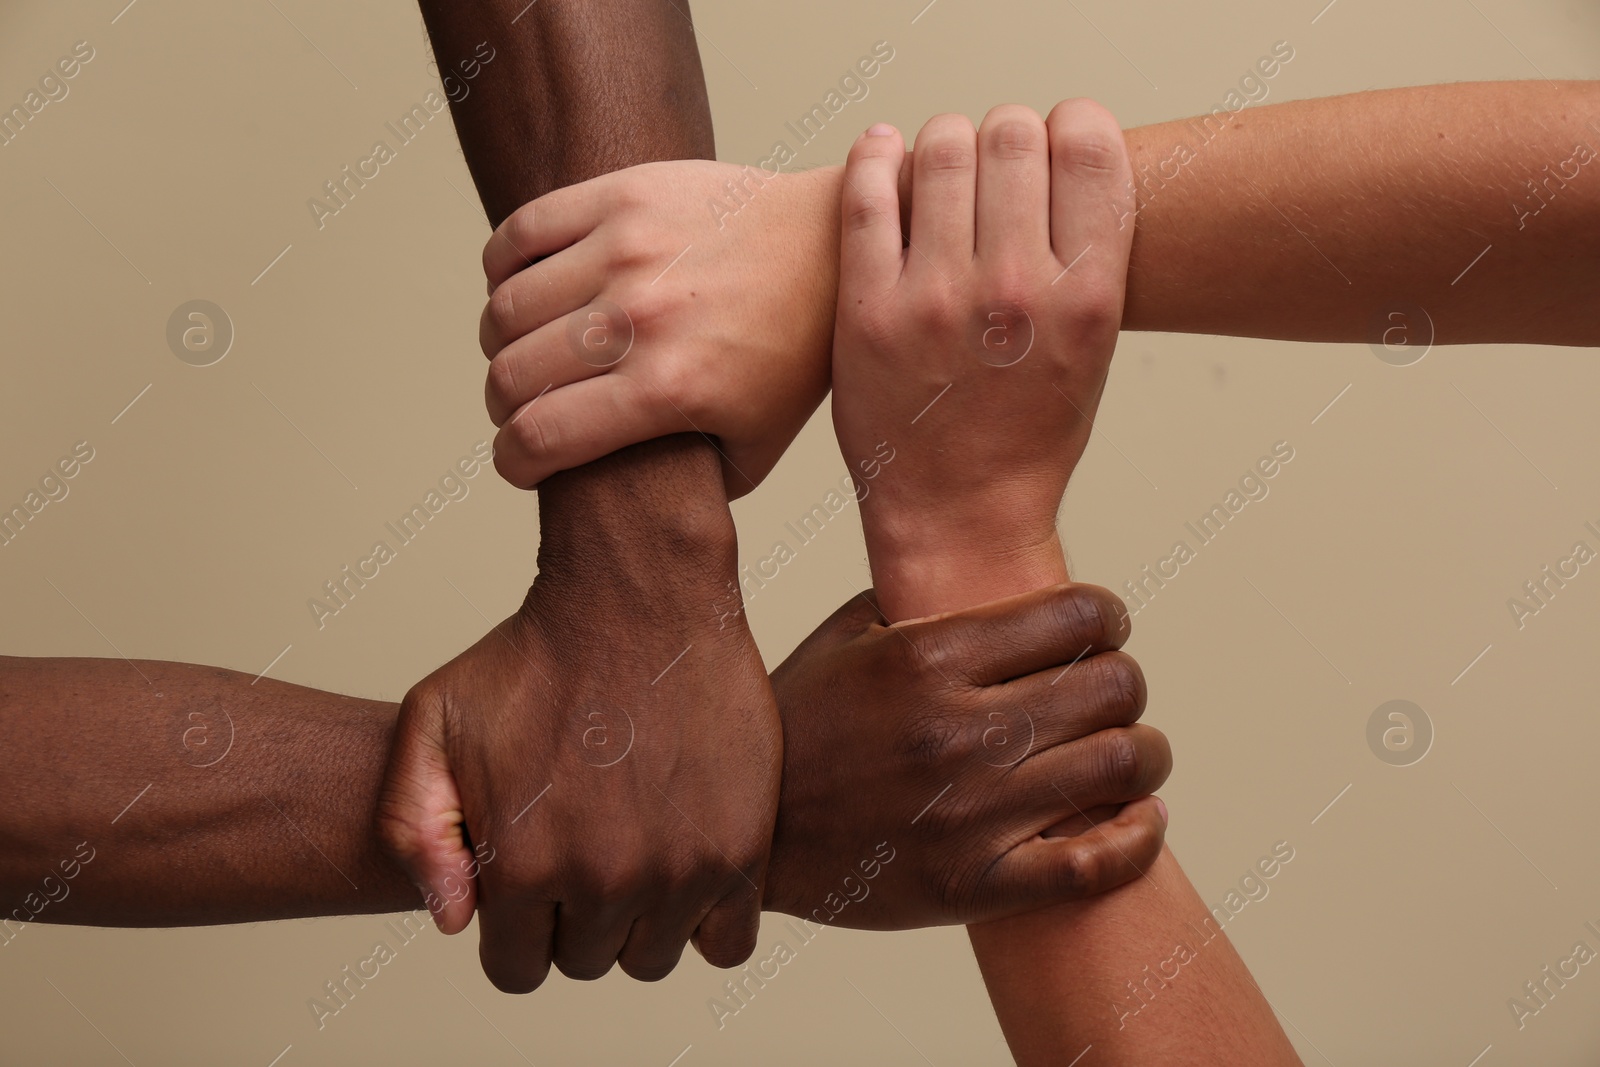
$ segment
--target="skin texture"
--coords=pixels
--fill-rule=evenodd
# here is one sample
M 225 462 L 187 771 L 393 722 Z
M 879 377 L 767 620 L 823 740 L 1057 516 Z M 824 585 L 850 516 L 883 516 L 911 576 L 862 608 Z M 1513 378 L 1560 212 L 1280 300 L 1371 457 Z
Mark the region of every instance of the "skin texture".
M 1026 108 L 996 108 L 975 135 L 960 117 L 933 119 L 917 137 L 910 246 L 902 249 L 897 199 L 904 150 L 897 132 L 861 137 L 851 151 L 841 210 L 841 279 L 834 351 L 835 426 L 846 459 L 883 424 L 902 425 L 907 397 L 893 395 L 896 379 L 920 397 L 931 380 L 957 381 L 940 403 L 938 423 L 907 443 L 879 478 L 900 480 L 900 489 L 874 493 L 880 514 L 862 517 L 883 611 L 893 619 L 953 609 L 965 601 L 1067 578 L 1060 543 L 1036 533 L 1051 528 L 1076 452 L 1055 446 L 1063 398 L 1081 413 L 1091 411 L 1115 345 L 1132 234 L 1106 206 L 1118 203 L 1130 167 L 1111 115 L 1087 101 L 1068 101 L 1053 110 L 1048 126 Z M 1221 932 L 1145 1006 L 1122 987 L 1168 959 L 1207 910 L 1165 849 L 1142 877 L 1096 899 L 969 927 L 972 944 L 1009 1046 L 1022 1067 L 1069 1062 L 1093 1044 L 1095 1063 L 1297 1064 L 1298 1059 L 1244 965 Z M 987 364 L 961 323 L 986 323 L 996 295 L 1032 314 L 1040 328 L 1026 359 L 1001 368 Z M 903 536 L 902 531 L 967 525 L 982 532 L 977 549 L 958 562 L 940 537 Z M 1051 291 L 1051 258 L 1064 265 L 1086 245 L 1076 264 L 1078 295 L 1068 300 Z M 1140 1010 L 1116 1011 L 1119 994 Z M 1038 357 L 1030 376 L 1014 373 Z M 1045 480 L 1039 470 L 1065 463 Z
M 1129 631 L 1112 595 L 1096 587 L 1066 584 L 950 616 L 885 628 L 875 601 L 857 596 L 826 622 L 772 675 L 785 722 L 785 774 L 772 862 L 768 908 L 822 921 L 816 909 L 839 907 L 827 893 L 851 899 L 834 923 L 869 929 L 894 929 L 1014 914 L 1065 899 L 1080 899 L 1131 880 L 1160 851 L 1164 826 L 1147 805 L 1128 804 L 1158 787 L 1172 767 L 1164 736 L 1136 723 L 1146 703 L 1142 672 L 1119 648 Z M 861 862 L 878 856 L 882 844 L 897 855 L 858 897 L 842 876 L 862 877 Z
M 672 969 L 691 934 L 708 961 L 729 967 L 745 960 L 754 947 L 781 767 L 781 727 L 763 666 L 743 618 L 719 619 L 711 606 L 736 584 L 736 546 L 714 446 L 703 438 L 678 436 L 638 446 L 546 482 L 540 495 L 540 573 L 518 616 L 414 688 L 404 703 L 377 820 L 381 839 L 411 877 L 444 903 L 433 915 L 447 933 L 465 928 L 476 906 L 480 917 L 480 956 L 489 979 L 507 992 L 529 992 L 543 981 L 552 962 L 569 976 L 595 979 L 617 962 L 638 978 L 658 978 Z M 687 10 L 652 0 L 514 2 L 425 0 L 421 7 L 442 69 L 488 40 L 499 53 L 468 98 L 451 104 L 462 148 L 491 220 L 553 188 L 633 163 L 713 154 L 711 122 Z M 627 766 L 595 769 L 584 740 L 597 725 L 621 731 L 618 712 L 636 738 Z M 438 886 L 490 838 L 499 857 L 457 901 Z M 547 784 L 545 802 L 527 809 Z
M 1131 208 L 1118 146 L 1083 129 L 1085 104 L 1068 103 L 1053 112 L 1050 131 L 1030 108 L 995 108 L 984 125 L 983 142 L 965 116 L 936 116 L 918 133 L 914 154 L 910 246 L 902 248 L 895 197 L 874 196 L 872 190 L 896 187 L 904 151 L 887 125 L 868 131 L 894 141 L 895 151 L 869 157 L 847 180 L 842 222 L 841 305 L 833 347 L 833 420 L 841 451 L 852 470 L 859 472 L 880 442 L 892 442 L 896 456 L 862 502 L 862 520 L 876 573 L 887 579 L 889 617 L 907 617 L 897 599 L 901 590 L 931 584 L 959 604 L 984 598 L 960 596 L 972 558 L 1020 559 L 1060 554 L 1054 518 L 1070 474 L 1086 447 L 1117 331 L 1118 297 L 1132 227 L 1118 227 L 1117 216 Z M 925 502 L 947 495 L 961 503 L 944 516 Z M 1058 146 L 1053 179 L 1047 136 Z
M 672 487 L 651 484 L 620 456 L 599 461 L 610 489 L 627 488 L 625 499 L 609 492 L 592 499 L 582 543 L 548 528 L 540 546 L 540 572 L 521 609 L 471 648 L 413 687 L 405 700 L 379 825 L 391 829 L 405 799 L 430 796 L 431 782 L 444 774 L 463 784 L 462 811 L 472 846 L 491 842 L 500 859 L 477 879 L 483 962 L 495 983 L 508 992 L 528 992 L 542 981 L 550 958 L 569 978 L 599 978 L 617 961 L 635 978 L 664 978 L 697 928 L 712 962 L 743 959 L 754 939 L 776 804 L 782 732 L 764 668 L 740 616 L 724 619 L 706 598 L 685 610 L 668 575 L 734 569 L 733 546 L 712 554 L 696 531 L 696 511 L 726 510 L 725 502 L 680 504 Z M 619 567 L 637 536 L 628 519 L 639 507 L 688 526 L 657 526 L 660 543 L 648 566 Z M 700 456 L 704 472 L 716 490 L 716 457 Z M 471 917 L 464 901 L 450 911 Z
M 5 919 L 84 841 L 96 855 L 68 885 L 71 894 L 39 911 L 37 922 L 128 926 L 198 925 L 310 916 L 405 911 L 421 906 L 419 893 L 380 848 L 371 826 L 397 705 L 333 694 L 214 667 L 121 659 L 0 657 L 0 743 L 10 797 L 0 834 L 0 869 Z M 20 937 L 19 927 L 0 921 L 0 930 Z
M 485 248 L 484 265 L 492 293 L 481 320 L 480 341 L 490 363 L 486 386 L 487 410 L 500 431 L 495 441 L 499 470 L 515 485 L 530 487 L 575 460 L 585 461 L 641 439 L 698 425 L 719 436 L 728 496 L 744 495 L 766 476 L 827 390 L 832 319 L 837 253 L 837 172 L 760 178 L 759 169 L 697 162 L 651 165 L 562 191 L 520 208 L 500 226 Z M 633 340 L 625 355 L 596 351 L 575 356 L 568 317 L 575 313 Z M 745 183 L 753 202 L 737 216 L 717 221 L 708 206 L 729 181 Z M 762 296 L 753 300 L 749 282 L 760 277 Z M 757 399 L 776 383 L 781 395 Z
M 1342 342 L 1600 344 L 1600 319 L 1589 312 L 1600 261 L 1600 183 L 1582 178 L 1600 159 L 1600 83 L 1539 81 L 1425 86 L 1270 105 L 1127 130 L 1134 209 L 1118 218 L 1134 228 L 1122 328 Z M 829 244 L 807 229 L 839 202 L 840 168 L 769 177 L 759 168 L 697 163 L 645 167 L 555 194 L 516 211 L 485 258 L 495 290 L 485 315 L 485 350 L 494 352 L 486 391 L 497 423 L 549 388 L 534 410 L 548 432 L 501 441 L 504 472 L 526 485 L 609 448 L 692 425 L 721 436 L 731 495 L 758 481 L 824 396 L 836 263 Z M 548 324 L 597 297 L 625 310 L 643 342 L 610 369 L 586 366 L 560 350 Z M 790 348 L 774 351 L 759 343 L 779 320 Z M 520 274 L 516 250 L 549 258 Z M 658 285 L 649 284 L 687 246 L 683 261 Z M 908 167 L 900 198 L 916 209 Z M 731 218 L 707 205 L 742 203 Z
M 1436 344 L 1519 343 L 1585 346 L 1600 345 L 1600 319 L 1588 313 L 1600 261 L 1600 183 L 1578 181 L 1529 191 L 1583 144 L 1600 153 L 1600 82 L 1522 81 L 1421 86 L 1286 103 L 1243 112 L 1205 145 L 1190 120 L 1141 128 L 1128 134 L 1141 207 L 1129 272 L 1124 328 L 1319 341 L 1373 341 L 1393 323 L 1383 313 L 1401 302 L 1421 305 L 1431 320 Z M 1193 186 L 1184 177 L 1158 188 L 1161 163 L 1180 141 L 1195 147 Z M 1426 323 L 1411 318 L 1413 338 L 1426 337 Z M 1491 243 L 1494 247 L 1466 273 L 1467 266 Z
M 765 906 L 820 923 L 892 930 L 1017 913 L 1047 900 L 1097 892 L 1130 878 L 1159 851 L 1160 836 L 1113 818 L 1100 833 L 1064 839 L 1047 851 L 1034 843 L 1037 833 L 1072 810 L 1046 779 L 1119 801 L 1155 789 L 1171 766 L 1164 736 L 1140 727 L 1136 761 L 1108 760 L 1143 709 L 1143 681 L 1132 661 L 1115 650 L 1127 636 L 1107 607 L 1113 594 L 1092 586 L 1068 586 L 904 628 L 884 628 L 869 600 L 853 598 L 798 648 L 773 676 L 790 744 Z M 421 904 L 417 890 L 371 832 L 398 707 L 206 666 L 150 661 L 0 657 L 0 744 L 11 801 L 0 814 L 0 946 L 24 934 L 30 922 L 127 926 L 179 926 L 412 910 Z M 472 882 L 509 858 L 487 839 L 440 885 L 448 904 L 465 899 Z M 995 727 L 1035 722 L 1028 772 L 1017 773 Z M 951 780 L 962 786 L 919 820 L 918 813 Z

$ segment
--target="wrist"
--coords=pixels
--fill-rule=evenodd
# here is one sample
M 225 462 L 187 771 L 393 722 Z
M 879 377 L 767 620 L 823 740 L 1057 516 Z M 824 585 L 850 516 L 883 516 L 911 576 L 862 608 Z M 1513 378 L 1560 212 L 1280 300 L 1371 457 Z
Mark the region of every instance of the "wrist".
M 1068 581 L 1068 574 L 1062 545 L 1053 523 L 1041 528 L 999 531 L 972 525 L 956 529 L 930 524 L 916 528 L 892 530 L 881 527 L 866 534 L 874 585 L 881 608 L 890 620 L 897 621 L 953 611 Z
M 726 498 L 718 452 L 700 435 L 683 434 L 634 445 L 583 467 L 548 478 L 540 487 L 539 577 L 529 599 L 530 605 L 541 588 L 568 590 L 591 611 L 677 615 L 687 622 L 686 613 L 710 614 L 710 604 L 734 582 L 737 565 L 737 536 Z
M 840 243 L 840 196 L 844 181 L 843 166 L 828 166 L 784 176 L 800 194 L 785 204 L 785 211 L 796 223 L 789 231 L 797 236 L 791 250 L 798 286 L 793 312 L 798 331 L 795 341 L 818 354 L 822 373 L 829 374 L 836 308 Z
M 685 433 L 649 441 L 623 449 L 574 470 L 558 473 L 540 484 L 539 495 L 541 570 L 546 560 L 568 562 L 601 553 L 625 563 L 637 559 L 666 557 L 674 559 L 734 548 L 735 532 L 725 495 L 719 454 L 702 435 Z
M 826 236 L 837 252 L 839 236 L 839 203 L 844 181 L 844 167 L 840 164 L 787 173 L 784 177 L 785 181 L 793 182 L 797 188 L 805 190 L 805 202 L 811 206 L 813 217 L 807 223 L 816 222 L 816 233 Z M 837 253 L 832 264 L 832 270 L 837 273 Z

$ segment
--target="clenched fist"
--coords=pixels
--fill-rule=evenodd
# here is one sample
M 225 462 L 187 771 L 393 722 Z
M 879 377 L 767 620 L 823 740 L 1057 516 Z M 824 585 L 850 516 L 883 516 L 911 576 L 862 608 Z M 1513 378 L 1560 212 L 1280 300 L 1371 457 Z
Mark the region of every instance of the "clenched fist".
M 1152 794 L 1171 772 L 1170 750 L 1161 732 L 1137 722 L 1146 705 L 1144 679 L 1134 660 L 1119 650 L 1130 629 L 1114 595 L 1098 586 L 1062 585 L 934 619 L 888 627 L 870 602 L 856 597 L 822 625 L 773 674 L 785 735 L 783 785 L 767 886 L 766 907 L 823 924 L 882 930 L 985 921 L 1103 892 L 1136 878 L 1161 850 L 1166 821 Z

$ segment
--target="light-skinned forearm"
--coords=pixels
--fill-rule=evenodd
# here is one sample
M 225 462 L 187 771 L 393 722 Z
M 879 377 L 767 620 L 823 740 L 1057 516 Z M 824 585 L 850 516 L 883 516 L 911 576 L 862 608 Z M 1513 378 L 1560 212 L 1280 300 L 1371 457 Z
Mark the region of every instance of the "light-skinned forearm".
M 1093 1044 L 1095 1064 L 1133 1066 L 1168 1064 L 1280 1067 L 1301 1062 L 1241 958 L 1184 873 L 1170 849 L 1165 848 L 1143 877 L 1092 899 L 968 928 L 974 951 L 1007 1041 L 1020 1067 L 1062 1064 Z
M 1396 325 L 1417 345 L 1431 321 L 1434 344 L 1515 343 L 1600 346 L 1600 316 L 1591 313 L 1600 262 L 1600 81 L 1467 83 L 1403 88 L 1257 106 L 1223 119 L 1205 115 L 1124 130 L 1138 197 L 1122 329 L 1332 342 L 1372 342 Z M 842 167 L 814 171 L 837 200 Z M 1427 317 L 1387 318 L 1404 305 L 1423 308 Z M 901 179 L 901 206 L 909 205 L 909 166 Z
M 1425 310 L 1439 343 L 1521 342 L 1572 345 L 1600 345 L 1600 316 L 1593 314 L 1596 277 L 1600 274 L 1600 82 L 1525 81 L 1422 86 L 1247 108 L 1226 120 L 1168 122 L 1126 131 L 1140 206 L 1128 279 L 1124 329 L 1224 334 L 1318 341 L 1372 341 L 1381 336 L 1387 310 L 1407 303 Z M 1411 344 L 1425 326 L 1411 315 Z
M 1092 1043 L 1096 1064 L 1293 1064 L 1299 1062 L 1252 977 L 1171 853 L 1166 848 L 1145 876 L 1087 901 L 1056 906 L 1006 920 L 970 926 L 969 936 L 1009 1047 L 1021 1067 L 1064 1064 Z M 1061 545 L 1053 539 L 1028 552 L 997 558 L 973 557 L 966 568 L 878 565 L 893 553 L 874 544 L 868 534 L 879 603 L 892 621 L 959 609 L 973 602 L 1069 580 Z M 1195 950 L 1168 982 L 1180 944 Z
M 1589 313 L 1600 262 L 1600 84 L 1517 83 L 1426 87 L 1264 107 L 1238 115 L 1206 145 L 1187 121 L 1126 132 L 1140 189 L 1124 327 L 1332 341 L 1376 340 L 1384 311 L 1407 304 L 1424 308 L 1437 342 L 1600 343 L 1600 319 Z M 971 939 L 1003 1029 L 1019 1064 L 1058 1063 L 1092 1044 L 1097 1063 L 1298 1063 L 1270 1007 L 1169 850 L 1141 879 L 1089 901 L 970 928 Z M 996 562 L 965 573 L 959 596 L 1012 594 L 1062 563 L 1050 545 L 1030 560 Z M 958 606 L 932 584 L 887 591 L 879 581 L 880 598 L 905 614 L 922 614 Z M 1201 147 L 1166 181 L 1159 168 L 1180 143 Z M 1406 323 L 1413 344 L 1419 324 L 1413 312 Z

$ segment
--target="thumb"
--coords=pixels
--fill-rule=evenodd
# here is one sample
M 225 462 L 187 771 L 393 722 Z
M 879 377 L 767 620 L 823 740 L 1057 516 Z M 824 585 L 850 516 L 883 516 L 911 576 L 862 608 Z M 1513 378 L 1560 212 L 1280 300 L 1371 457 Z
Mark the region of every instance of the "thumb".
M 448 935 L 466 929 L 475 909 L 477 861 L 468 844 L 460 795 L 445 752 L 442 708 L 435 701 L 407 696 L 399 716 L 377 808 L 377 829 L 382 846 L 418 888 L 438 928 Z

